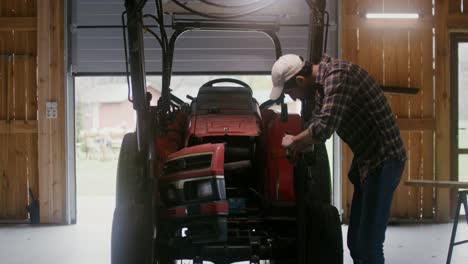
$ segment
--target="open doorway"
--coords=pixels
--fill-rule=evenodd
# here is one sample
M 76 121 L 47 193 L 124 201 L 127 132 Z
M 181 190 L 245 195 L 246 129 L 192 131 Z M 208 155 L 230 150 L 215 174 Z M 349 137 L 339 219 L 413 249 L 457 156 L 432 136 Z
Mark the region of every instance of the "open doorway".
M 75 118 L 76 184 L 77 224 L 81 230 L 88 230 L 93 239 L 100 241 L 98 248 L 90 249 L 102 257 L 104 262 L 110 262 L 110 246 L 113 215 L 115 204 L 117 169 L 121 143 L 125 134 L 135 130 L 136 120 L 136 115 L 131 102 L 128 99 L 129 95 L 126 76 L 76 76 L 74 80 L 75 94 Z M 173 94 L 186 102 L 190 103 L 190 97 L 196 97 L 201 86 L 208 81 L 219 78 L 226 77 L 242 80 L 252 87 L 254 97 L 261 103 L 268 100 L 271 87 L 271 77 L 267 75 L 235 75 L 224 76 L 216 75 L 210 76 L 202 75 L 173 76 L 171 88 Z M 146 85 L 147 90 L 152 94 L 151 104 L 155 106 L 160 95 L 161 76 L 147 76 Z M 301 102 L 286 98 L 285 102 L 290 113 L 301 113 Z M 329 139 L 327 143 L 330 165 L 333 174 L 333 139 Z M 275 106 L 277 111 L 280 111 L 280 106 Z
M 131 103 L 128 99 L 129 95 L 127 81 L 124 76 L 77 76 L 75 82 L 76 175 L 77 189 L 77 217 L 79 222 L 98 218 L 111 225 L 112 212 L 114 207 L 117 165 L 122 139 L 125 134 L 134 131 L 136 122 L 136 116 Z M 189 103 L 190 101 L 186 96 L 196 97 L 199 87 L 206 82 L 213 79 L 225 77 L 239 79 L 252 86 L 253 94 L 259 103 L 268 100 L 271 84 L 270 75 L 206 76 L 202 75 L 186 76 L 173 76 L 171 89 L 174 95 Z M 152 105 L 155 105 L 160 94 L 161 76 L 147 76 L 147 89 L 152 95 Z M 290 113 L 300 113 L 301 103 L 287 98 L 286 102 Z M 333 140 L 328 140 L 327 144 L 330 166 L 333 176 Z
M 75 101 L 76 169 L 77 199 L 77 223 L 99 222 L 103 228 L 110 231 L 115 198 L 116 175 L 118 156 L 123 135 L 134 130 L 135 124 L 135 115 L 130 102 L 127 99 L 127 87 L 125 77 L 107 76 L 99 77 L 75 77 Z
M 100 223 L 102 228 L 109 231 L 111 230 L 113 212 L 115 205 L 115 193 L 118 159 L 121 144 L 124 134 L 135 131 L 136 117 L 132 104 L 128 99 L 129 94 L 126 76 L 78 76 L 74 78 L 75 88 L 75 122 L 77 206 L 77 223 Z M 202 75 L 185 75 L 183 76 L 173 76 L 171 88 L 173 94 L 188 103 L 191 103 L 187 96 L 196 97 L 200 86 L 206 82 L 218 78 L 232 78 L 242 80 L 252 87 L 254 97 L 261 103 L 268 100 L 271 87 L 271 77 L 267 75 L 216 75 L 212 76 Z M 152 94 L 152 105 L 156 105 L 158 99 L 160 95 L 161 76 L 147 76 L 146 85 L 147 91 Z M 301 102 L 292 100 L 288 97 L 286 101 L 289 113 L 301 113 Z M 331 174 L 333 176 L 333 138 L 326 142 L 330 162 Z M 275 106 L 276 110 L 280 111 L 279 106 Z

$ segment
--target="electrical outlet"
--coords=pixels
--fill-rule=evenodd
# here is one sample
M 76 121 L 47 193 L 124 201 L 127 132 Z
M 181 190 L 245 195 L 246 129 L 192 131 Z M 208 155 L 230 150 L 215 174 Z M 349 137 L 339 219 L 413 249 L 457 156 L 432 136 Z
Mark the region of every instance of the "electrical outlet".
M 57 102 L 53 101 L 48 101 L 50 102 L 46 102 L 46 118 L 49 119 L 56 119 L 58 114 L 57 111 Z

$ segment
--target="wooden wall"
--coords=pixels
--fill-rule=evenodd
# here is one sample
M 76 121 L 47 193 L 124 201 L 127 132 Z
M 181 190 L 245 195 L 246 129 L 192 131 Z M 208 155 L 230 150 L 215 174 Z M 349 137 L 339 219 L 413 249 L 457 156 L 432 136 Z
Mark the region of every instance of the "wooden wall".
M 468 34 L 468 0 L 436 0 L 435 4 L 437 18 L 435 26 L 436 36 L 436 66 L 436 84 L 436 96 L 437 100 L 436 109 L 436 142 L 439 146 L 436 153 L 437 166 L 436 169 L 436 176 L 442 180 L 457 180 L 455 175 L 451 175 L 451 159 L 458 158 L 453 156 L 450 147 L 452 131 L 451 130 L 451 100 L 458 100 L 458 98 L 451 98 L 451 71 L 457 69 L 451 69 L 450 65 L 451 51 L 450 34 L 460 32 Z M 436 196 L 439 207 L 438 220 L 445 221 L 451 218 L 456 200 L 455 192 L 451 196 L 448 189 L 439 189 Z
M 41 211 L 41 223 L 65 223 L 65 135 L 64 82 L 64 20 L 64 3 L 60 0 L 0 0 L 0 222 L 23 221 L 29 218 L 25 207 L 31 202 L 28 192 L 29 187 L 40 201 Z M 45 101 L 57 101 L 59 105 L 59 114 L 57 119 L 45 119 Z
M 38 161 L 37 108 L 36 63 L 37 48 L 36 31 L 36 1 L 18 1 L 12 0 L 8 1 L 2 0 L 0 4 L 0 221 L 22 221 L 28 219 L 26 207 L 30 201 L 28 191 L 29 187 L 37 198 L 38 192 Z
M 432 0 L 354 0 L 350 1 L 342 1 L 342 57 L 365 67 L 381 85 L 408 87 L 417 87 L 421 89 L 418 95 L 413 96 L 395 95 L 388 95 L 387 98 L 398 120 L 401 132 L 408 155 L 408 159 L 401 183 L 397 190 L 392 209 L 392 217 L 400 219 L 434 219 L 433 210 L 436 206 L 434 189 L 428 188 L 424 189 L 404 186 L 403 181 L 410 179 L 434 179 L 434 137 L 435 133 L 434 98 L 433 37 L 433 29 L 435 19 L 432 14 Z M 352 159 L 352 152 L 345 146 L 343 152 L 343 193 L 344 219 L 348 219 L 352 199 L 353 187 L 346 178 Z M 418 13 L 423 16 L 417 20 L 370 20 L 365 18 L 366 13 Z
M 393 109 L 398 116 L 403 137 L 410 157 L 403 179 L 419 179 L 456 180 L 451 170 L 451 152 L 451 124 L 450 101 L 457 98 L 451 98 L 450 67 L 450 34 L 454 32 L 468 32 L 468 0 L 436 0 L 433 8 L 431 0 L 352 0 L 343 2 L 343 29 L 342 33 L 343 45 L 343 57 L 364 65 L 383 84 L 405 86 L 409 85 L 422 87 L 422 92 L 417 96 L 388 96 Z M 401 218 L 430 219 L 442 222 L 452 219 L 453 206 L 456 201 L 448 189 L 416 188 L 409 188 L 401 184 L 398 189 L 392 212 L 392 217 Z M 388 21 L 370 21 L 363 18 L 366 12 L 416 12 L 423 16 L 419 20 Z M 349 206 L 351 202 L 352 186 L 345 184 L 343 201 L 345 209 L 345 219 L 349 214 Z M 351 157 L 350 150 L 344 150 L 344 175 L 347 171 Z M 432 8 L 436 11 L 432 15 Z

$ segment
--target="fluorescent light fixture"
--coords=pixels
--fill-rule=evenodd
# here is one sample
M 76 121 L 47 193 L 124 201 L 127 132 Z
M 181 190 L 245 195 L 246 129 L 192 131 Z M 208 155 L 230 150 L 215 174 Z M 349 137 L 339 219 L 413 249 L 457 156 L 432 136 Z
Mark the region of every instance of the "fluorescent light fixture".
M 417 19 L 419 18 L 419 14 L 415 13 L 367 13 L 366 16 L 366 18 L 371 19 Z

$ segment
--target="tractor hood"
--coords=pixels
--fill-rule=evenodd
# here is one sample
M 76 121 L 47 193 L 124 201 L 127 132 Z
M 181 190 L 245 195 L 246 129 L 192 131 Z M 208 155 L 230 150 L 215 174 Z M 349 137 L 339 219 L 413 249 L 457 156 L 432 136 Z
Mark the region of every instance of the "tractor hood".
M 203 115 L 192 118 L 190 126 L 190 131 L 192 135 L 197 137 L 218 136 L 230 135 L 235 136 L 258 136 L 260 131 L 258 126 L 256 117 L 253 115 Z

